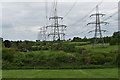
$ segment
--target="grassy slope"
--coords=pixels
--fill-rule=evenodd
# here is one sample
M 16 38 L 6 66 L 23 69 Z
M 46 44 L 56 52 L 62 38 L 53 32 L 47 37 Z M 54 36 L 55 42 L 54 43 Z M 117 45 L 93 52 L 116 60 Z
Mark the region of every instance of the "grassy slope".
M 106 44 L 106 48 L 102 48 L 100 45 L 95 48 L 94 49 L 92 45 L 76 46 L 77 48 L 81 48 L 82 47 L 92 51 L 93 52 L 110 52 L 114 50 L 117 50 L 118 49 L 118 45 L 112 45 Z M 63 52 L 65 51 L 59 51 L 55 50 L 57 51 L 45 50 L 47 51 L 34 51 L 30 53 L 39 53 L 37 52 L 43 53 L 47 53 L 45 54 L 49 53 L 53 53 Z M 79 42 L 71 42 L 71 44 L 74 43 L 81 43 Z M 119 47 L 120 47 L 120 46 L 119 45 Z
M 3 70 L 3 78 L 118 78 L 118 73 L 117 75 L 118 71 L 117 68 L 113 68 L 109 69 L 87 69 L 71 70 Z
M 116 45 L 108 45 L 107 43 L 106 48 L 102 48 L 100 45 L 95 48 L 94 49 L 92 45 L 77 46 L 76 47 L 80 48 L 81 47 L 91 50 L 94 52 L 109 52 L 113 50 L 117 50 L 118 48 L 119 46 L 120 48 L 120 46 Z

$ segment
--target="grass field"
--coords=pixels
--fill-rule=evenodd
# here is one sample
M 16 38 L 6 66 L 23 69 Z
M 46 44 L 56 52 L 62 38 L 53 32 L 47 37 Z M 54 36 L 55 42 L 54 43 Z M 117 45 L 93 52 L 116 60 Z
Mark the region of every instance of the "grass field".
M 70 70 L 3 70 L 3 74 L 2 77 L 5 78 L 118 78 L 118 69 L 116 68 L 109 68 L 105 69 L 86 69 Z
M 107 47 L 103 48 L 102 49 L 101 45 L 96 46 L 96 48 L 92 48 L 94 47 L 91 45 L 78 46 L 75 47 L 81 48 L 85 48 L 93 51 L 94 52 L 109 52 L 113 50 L 117 50 L 120 46 L 116 45 L 112 45 L 106 44 L 105 46 Z

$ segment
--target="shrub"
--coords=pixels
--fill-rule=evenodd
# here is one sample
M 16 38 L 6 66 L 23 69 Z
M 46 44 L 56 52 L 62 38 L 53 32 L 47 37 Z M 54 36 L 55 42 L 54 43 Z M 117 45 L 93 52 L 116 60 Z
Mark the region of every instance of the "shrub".
M 75 62 L 76 58 L 73 54 L 68 53 L 66 54 L 59 54 L 56 58 L 58 62 L 63 63 L 71 63 Z
M 91 56 L 91 62 L 90 60 L 91 64 L 99 64 L 100 65 L 105 63 L 105 56 L 101 54 L 95 54 Z
M 3 48 L 2 51 L 2 59 L 7 61 L 12 62 L 14 59 L 15 49 L 11 48 Z
M 108 57 L 105 58 L 105 64 L 112 64 L 113 62 L 113 57 L 108 56 Z
M 80 47 L 82 48 L 77 48 L 75 49 L 77 53 L 86 54 L 88 54 L 92 51 L 85 49 L 87 48 L 84 48 Z
M 72 44 L 63 44 L 62 46 L 62 50 L 66 52 L 75 52 L 76 50 L 75 51 L 75 46 Z
M 114 45 L 118 44 L 118 38 L 111 38 L 110 43 L 110 45 Z

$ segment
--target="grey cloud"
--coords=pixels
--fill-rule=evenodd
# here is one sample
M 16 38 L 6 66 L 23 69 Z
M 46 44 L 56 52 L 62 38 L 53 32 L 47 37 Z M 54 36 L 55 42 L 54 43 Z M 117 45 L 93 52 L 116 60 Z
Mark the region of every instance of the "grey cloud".
M 25 40 L 26 39 L 32 40 L 36 40 L 39 30 L 37 29 L 41 26 L 44 26 L 46 22 L 45 21 L 45 3 L 40 2 L 36 3 L 32 2 L 22 2 L 18 3 L 3 3 L 3 8 L 2 13 L 3 13 L 2 17 L 3 27 L 3 35 L 2 37 L 6 39 L 16 40 L 21 39 Z M 83 3 L 77 3 L 70 13 L 63 19 L 63 24 L 66 24 L 68 27 L 66 33 L 67 34 L 66 39 L 75 37 L 73 36 L 77 36 L 82 37 L 86 35 L 83 35 L 85 30 L 89 30 L 94 29 L 94 26 L 92 27 L 85 26 L 87 23 L 91 21 L 89 17 L 89 16 L 84 20 L 81 22 L 78 21 L 78 20 L 82 21 L 81 20 L 90 10 L 94 8 L 97 2 L 91 3 L 92 2 L 88 3 L 89 2 Z M 65 2 L 67 3 L 60 2 L 62 3 L 58 3 L 58 15 L 60 16 L 64 16 L 66 14 L 73 4 L 74 3 Z M 116 5 L 117 7 L 117 3 L 103 3 L 100 8 L 101 12 L 107 12 L 111 11 L 111 7 L 113 10 Z M 51 9 L 51 3 L 48 3 L 48 17 L 50 17 L 52 12 Z M 109 30 L 113 29 L 114 31 L 118 29 L 117 28 L 111 26 L 115 26 L 116 23 L 112 23 L 109 27 L 110 27 Z M 89 37 L 91 37 L 94 35 L 90 34 L 85 34 Z M 115 21 L 116 21 L 116 19 L 118 17 L 110 19 Z M 77 20 L 78 22 L 75 24 L 71 26 L 70 25 L 76 22 Z M 93 21 L 96 19 L 92 18 Z M 112 33 L 112 32 L 108 34 L 111 35 Z M 91 12 L 94 13 L 95 13 L 95 11 Z

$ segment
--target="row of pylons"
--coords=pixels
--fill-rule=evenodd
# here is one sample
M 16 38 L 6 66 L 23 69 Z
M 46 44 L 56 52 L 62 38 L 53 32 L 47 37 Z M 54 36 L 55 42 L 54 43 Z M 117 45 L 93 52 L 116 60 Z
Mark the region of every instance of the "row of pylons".
M 64 41 L 65 39 L 65 33 L 67 26 L 59 23 L 62 19 L 63 21 L 63 17 L 59 17 L 57 14 L 57 0 L 55 0 L 53 10 L 53 16 L 48 19 L 51 20 L 52 23 L 49 25 L 47 25 L 43 27 L 40 29 L 40 34 L 42 35 L 39 35 L 39 37 L 40 39 L 38 40 L 42 39 L 42 41 L 46 41 L 46 39 L 49 39 L 49 41 Z M 101 24 L 105 24 L 105 25 L 109 23 L 107 22 L 101 21 L 100 18 L 101 17 L 105 15 L 106 14 L 99 13 L 99 7 L 97 4 L 96 9 L 96 13 L 91 15 L 90 17 L 95 16 L 96 19 L 95 22 L 91 22 L 86 25 L 95 24 L 95 29 L 89 32 L 90 33 L 91 32 L 95 32 L 94 36 L 94 40 L 93 43 L 94 41 L 93 46 L 95 47 L 97 43 L 97 40 L 99 40 L 101 41 L 103 48 L 104 46 L 104 42 L 102 34 L 102 32 L 106 32 L 106 30 L 102 30 L 101 28 Z M 98 38 L 99 36 L 99 39 Z

